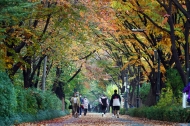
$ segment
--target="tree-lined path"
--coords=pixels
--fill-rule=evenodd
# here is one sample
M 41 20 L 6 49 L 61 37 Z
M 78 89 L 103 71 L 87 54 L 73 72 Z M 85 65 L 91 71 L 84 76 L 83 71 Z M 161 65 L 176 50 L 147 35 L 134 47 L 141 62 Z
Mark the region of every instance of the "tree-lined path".
M 45 121 L 36 123 L 27 123 L 19 125 L 20 126 L 180 126 L 180 124 L 168 122 L 159 121 L 142 119 L 140 118 L 133 118 L 129 116 L 125 115 L 120 115 L 120 118 L 113 118 L 111 114 L 109 113 L 106 114 L 106 117 L 102 117 L 101 114 L 102 113 L 88 113 L 87 116 L 83 116 L 83 115 L 79 118 L 74 118 L 70 115 L 59 118 L 52 120 Z
M 190 105 L 190 91 L 184 91 L 183 89 L 190 85 L 190 15 L 190 0 L 0 0 L 0 106 L 0 126 L 9 126 L 22 124 L 24 122 L 29 123 L 25 125 L 80 125 L 150 125 L 156 124 L 165 126 L 165 122 L 156 122 L 152 120 L 162 120 L 170 122 L 175 122 L 190 123 L 190 109 L 182 106 L 182 93 L 189 93 L 189 98 L 185 99 Z M 110 116 L 103 118 L 98 114 L 92 113 L 85 117 L 74 119 L 69 115 L 68 117 L 70 100 L 74 94 L 81 95 L 88 98 L 91 111 L 99 112 L 99 99 L 104 94 L 109 100 L 116 89 L 122 99 L 120 114 L 129 114 L 130 116 L 148 118 L 152 121 L 147 120 L 130 118 L 126 115 L 122 116 L 118 119 L 114 119 Z M 43 120 L 49 120 L 51 121 L 39 122 Z

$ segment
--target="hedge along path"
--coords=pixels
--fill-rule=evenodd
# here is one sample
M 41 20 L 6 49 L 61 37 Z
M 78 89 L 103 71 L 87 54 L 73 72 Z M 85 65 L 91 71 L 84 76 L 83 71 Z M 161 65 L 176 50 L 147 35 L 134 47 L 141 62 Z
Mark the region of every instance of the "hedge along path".
M 26 123 L 18 125 L 16 126 L 179 126 L 179 124 L 177 123 L 168 122 L 162 121 L 150 120 L 141 118 L 137 118 L 131 117 L 127 115 L 120 115 L 120 118 L 114 118 L 113 119 L 112 114 L 108 113 L 107 112 L 106 117 L 102 117 L 101 114 L 102 113 L 87 113 L 87 115 L 85 116 L 83 115 L 79 118 L 74 118 L 70 115 L 69 115 L 51 120 L 34 123 Z

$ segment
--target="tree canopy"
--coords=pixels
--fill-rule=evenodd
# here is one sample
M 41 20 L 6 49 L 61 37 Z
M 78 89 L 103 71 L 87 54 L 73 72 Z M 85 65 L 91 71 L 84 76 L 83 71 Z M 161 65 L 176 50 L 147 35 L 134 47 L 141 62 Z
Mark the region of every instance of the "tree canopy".
M 96 82 L 99 88 L 105 91 L 110 82 L 105 83 L 105 79 L 112 80 L 117 87 L 123 92 L 126 87 L 126 76 L 128 83 L 132 89 L 130 93 L 134 93 L 137 83 L 144 84 L 148 81 L 151 85 L 149 96 L 149 100 L 144 104 L 152 105 L 156 103 L 155 96 L 159 95 L 156 88 L 157 81 L 160 79 L 160 85 L 159 91 L 167 86 L 167 82 L 171 83 L 171 87 L 175 87 L 176 83 L 172 83 L 168 78 L 167 71 L 171 69 L 177 70 L 177 74 L 182 81 L 179 81 L 180 89 L 174 90 L 181 90 L 181 87 L 185 86 L 189 80 L 189 18 L 190 16 L 188 12 L 190 8 L 189 2 L 184 0 L 172 0 L 168 1 L 162 0 L 104 0 L 41 0 L 43 1 L 32 0 L 28 1 L 24 0 L 4 0 L 0 2 L 0 18 L 0 58 L 0 69 L 6 71 L 13 82 L 18 83 L 17 77 L 23 78 L 23 83 L 19 84 L 26 88 L 33 87 L 38 88 L 42 88 L 42 77 L 45 76 L 47 88 L 55 92 L 61 99 L 66 94 L 77 88 L 82 92 L 86 92 L 85 89 L 90 89 L 92 83 Z M 161 61 L 159 70 L 158 65 L 155 55 L 156 50 Z M 160 69 L 160 78 L 155 75 L 159 73 Z

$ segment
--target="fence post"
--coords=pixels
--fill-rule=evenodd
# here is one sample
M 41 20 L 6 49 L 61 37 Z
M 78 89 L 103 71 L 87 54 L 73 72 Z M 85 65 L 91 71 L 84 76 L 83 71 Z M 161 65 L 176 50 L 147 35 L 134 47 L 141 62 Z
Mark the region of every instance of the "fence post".
M 186 93 L 183 93 L 182 102 L 182 107 L 184 108 L 188 107 L 186 106 L 187 102 L 186 104 L 187 100 L 187 96 Z

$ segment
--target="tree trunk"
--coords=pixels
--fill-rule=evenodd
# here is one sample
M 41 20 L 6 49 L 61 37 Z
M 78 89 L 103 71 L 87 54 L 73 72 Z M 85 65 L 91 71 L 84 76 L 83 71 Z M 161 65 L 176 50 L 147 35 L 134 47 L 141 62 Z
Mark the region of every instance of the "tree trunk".
M 62 111 L 65 111 L 65 98 L 63 96 L 62 101 Z
M 38 88 L 39 84 L 38 86 L 39 79 L 38 78 L 39 78 L 41 65 L 39 65 L 37 70 L 37 79 L 35 80 L 34 87 L 37 88 Z
M 24 70 L 23 69 L 23 73 L 24 83 L 24 88 L 28 88 L 31 87 L 31 86 L 29 82 L 29 77 L 30 73 L 29 73 L 28 69 Z
M 55 92 L 55 93 L 57 96 L 62 102 L 62 109 L 64 112 L 65 108 L 65 98 L 64 100 L 65 96 L 65 95 L 63 91 L 64 83 L 65 82 L 62 82 L 59 80 L 61 75 L 62 71 L 61 69 L 57 67 L 56 72 L 56 79 L 53 85 L 53 87 L 52 91 Z
M 147 97 L 144 103 L 146 106 L 152 106 L 156 104 L 156 91 L 155 93 L 156 88 L 156 84 L 151 84 L 151 88 L 148 95 L 147 96 Z
M 30 80 L 31 66 L 31 57 L 27 57 L 29 58 L 25 61 L 30 65 L 26 66 L 28 65 L 25 65 L 25 69 L 23 71 L 24 84 L 24 88 L 28 88 L 33 86 L 32 85 L 30 82 L 32 82 Z
M 134 106 L 136 106 L 137 100 L 136 102 L 137 98 L 136 96 L 137 96 L 135 93 L 136 88 L 136 84 L 137 82 L 135 78 L 131 83 L 131 87 L 129 87 L 133 89 L 132 90 L 129 94 L 129 100 L 130 98 L 129 103 L 130 103 Z M 130 89 L 129 88 L 129 90 L 130 90 Z
M 182 67 L 182 65 L 179 59 L 179 57 L 176 46 L 175 39 L 175 37 L 174 30 L 175 32 L 174 27 L 174 23 L 172 17 L 173 16 L 169 16 L 168 19 L 168 23 L 170 27 L 170 31 L 172 32 L 170 32 L 172 47 L 171 46 L 172 54 L 173 55 L 175 60 L 176 68 L 178 71 L 181 77 L 184 84 L 184 86 L 185 86 L 187 82 L 186 81 L 186 77 Z M 169 5 L 167 12 L 169 15 L 173 15 L 172 14 L 172 8 L 171 10 L 172 6 L 172 2 L 170 0 Z
M 46 68 L 47 60 L 47 56 L 45 56 L 44 61 L 43 71 L 42 82 L 42 91 L 44 92 L 45 91 L 45 87 L 46 75 Z

